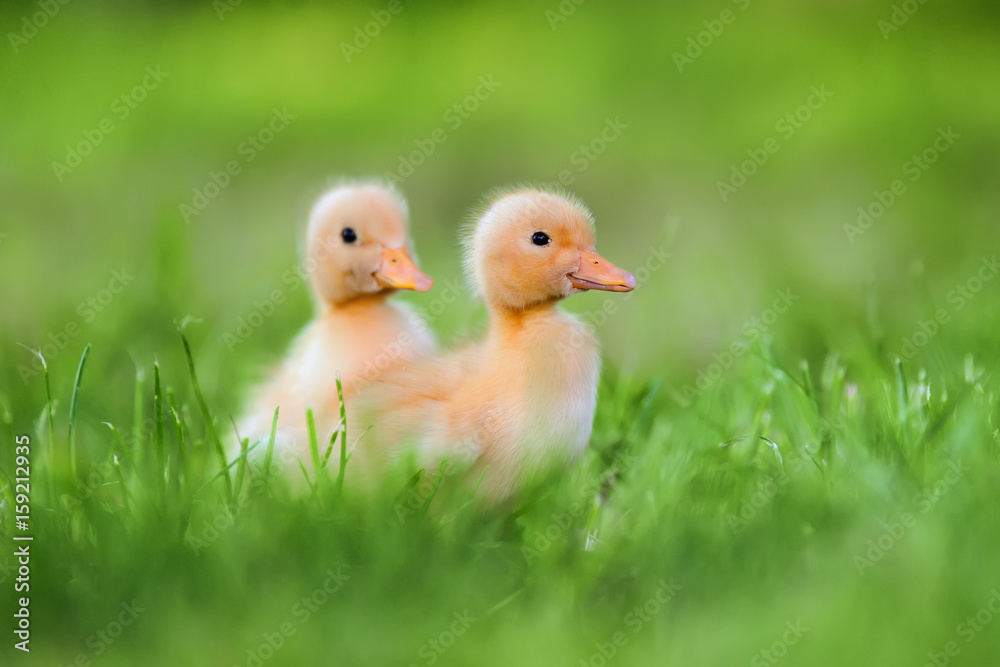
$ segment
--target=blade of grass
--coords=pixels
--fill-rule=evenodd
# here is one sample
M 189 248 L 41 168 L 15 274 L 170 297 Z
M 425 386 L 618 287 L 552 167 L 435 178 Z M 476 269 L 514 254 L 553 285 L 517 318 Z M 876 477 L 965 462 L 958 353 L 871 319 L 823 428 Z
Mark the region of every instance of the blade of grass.
M 329 460 L 332 455 L 334 444 L 337 439 L 338 431 L 334 431 L 331 435 L 330 440 L 326 449 L 322 457 L 321 463 L 321 467 L 324 471 L 326 469 Z
M 41 362 L 47 403 L 45 408 L 48 428 L 48 438 L 46 454 L 47 462 L 47 490 L 49 506 L 54 508 L 56 495 L 55 483 L 54 414 L 54 403 L 52 397 L 51 384 L 46 360 L 40 350 L 34 350 L 22 344 L 17 343 L 37 357 Z
M 173 389 L 167 387 L 167 408 L 172 418 L 176 447 L 175 465 L 173 465 L 173 485 L 175 493 L 179 495 L 182 479 L 189 479 L 187 446 L 183 422 L 180 411 L 180 407 Z
M 165 500 L 165 490 L 166 466 L 164 446 L 164 413 L 162 389 L 159 364 L 154 361 L 154 412 L 153 416 L 154 422 L 154 451 L 156 466 L 155 472 L 157 481 L 156 486 L 161 501 Z
M 50 377 L 48 371 L 48 367 L 43 356 L 39 350 L 38 356 L 41 360 L 43 367 L 43 372 L 47 403 L 46 409 L 48 426 L 48 457 L 50 506 L 54 507 L 56 495 L 55 482 L 55 444 L 54 413 L 55 407 L 52 396 Z
M 264 461 L 264 469 L 265 481 L 269 480 L 276 438 L 280 406 L 276 406 L 273 416 L 271 429 Z
M 465 501 L 448 517 L 441 521 L 442 525 L 453 522 L 467 509 L 475 504 L 477 492 L 487 472 L 488 466 L 485 466 L 481 472 L 474 486 L 467 496 Z
M 500 610 L 518 597 L 523 594 L 527 587 L 525 586 L 520 589 L 499 602 L 481 614 L 480 618 L 486 618 Z
M 306 409 L 306 416 L 308 432 L 309 444 L 311 458 L 314 474 L 318 483 L 321 466 L 321 461 L 318 448 L 318 440 L 317 436 L 313 409 L 311 407 Z
M 115 437 L 119 449 L 123 452 L 123 456 L 128 459 L 129 462 L 134 468 L 135 462 L 129 449 L 125 444 L 123 439 L 118 429 L 111 422 L 104 422 L 104 425 L 107 426 Z M 113 447 L 112 452 L 113 454 Z
M 337 375 L 336 382 L 340 411 L 340 426 L 339 424 L 341 438 L 340 461 L 340 465 L 336 484 L 338 495 L 342 495 L 345 477 L 346 467 L 349 457 L 347 453 L 347 422 L 346 409 L 341 378 Z
M 209 435 L 218 459 L 221 470 L 221 474 L 225 482 L 226 500 L 231 503 L 234 501 L 232 480 L 229 474 L 229 468 L 224 448 L 216 430 L 212 417 L 198 381 L 193 357 L 188 340 L 181 327 L 181 336 L 188 364 L 195 396 L 203 417 L 206 429 Z
M 232 462 L 227 462 L 226 466 L 209 479 L 204 482 L 195 492 L 193 495 L 197 495 L 202 491 L 209 486 L 216 480 L 228 474 L 230 469 L 234 466 L 238 465 L 241 460 L 247 456 L 257 447 L 257 443 L 248 447 L 245 453 L 241 452 Z
M 439 466 L 430 492 L 422 508 L 421 516 L 426 516 L 433 501 L 440 485 L 443 480 L 447 463 L 447 459 L 444 459 Z
M 247 466 L 247 455 L 249 443 L 249 439 L 245 438 L 240 440 L 240 447 L 241 453 L 238 459 L 236 474 L 234 485 L 234 495 L 238 498 L 242 488 Z
M 310 453 L 315 479 L 315 483 L 312 489 L 312 494 L 318 501 L 322 508 L 323 500 L 320 491 L 323 480 L 326 478 L 322 468 L 314 417 L 313 408 L 307 408 L 306 414 L 307 420 L 309 444 Z
M 316 487 L 310 479 L 306 468 L 304 464 L 301 459 L 297 459 L 301 471 L 312 494 L 316 494 Z
M 130 502 L 127 484 L 122 471 L 117 456 L 113 456 L 113 468 L 117 479 L 121 487 L 122 501 L 126 512 L 130 511 Z
M 803 389 L 809 399 L 818 411 L 819 409 L 819 404 L 811 374 L 809 364 L 807 359 L 801 359 L 799 363 L 799 370 L 802 380 L 801 380 Z
M 173 397 L 170 397 L 171 402 L 170 411 L 173 421 L 174 431 L 177 444 L 177 462 L 173 477 L 173 486 L 175 494 L 179 497 L 182 480 L 188 479 L 187 470 L 187 463 L 185 439 L 185 434 L 182 421 L 180 415 L 173 406 Z
M 70 471 L 75 482 L 77 478 L 76 423 L 77 407 L 84 369 L 92 347 L 89 343 L 84 350 L 79 363 L 73 389 L 71 400 L 69 416 L 69 443 Z
M 137 366 L 136 371 L 136 378 L 133 397 L 133 437 L 132 446 L 135 452 L 135 458 L 139 466 L 144 466 L 148 462 L 143 441 L 144 406 L 145 372 L 141 366 Z

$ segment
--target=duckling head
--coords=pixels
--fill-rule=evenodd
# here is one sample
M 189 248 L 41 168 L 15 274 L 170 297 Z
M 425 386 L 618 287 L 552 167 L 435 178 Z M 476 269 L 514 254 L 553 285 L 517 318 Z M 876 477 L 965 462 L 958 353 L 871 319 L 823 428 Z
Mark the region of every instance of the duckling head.
M 518 311 L 559 300 L 577 292 L 588 290 L 624 292 L 633 290 L 637 282 L 632 274 L 616 266 L 596 253 L 593 216 L 582 203 L 570 197 L 535 189 L 519 189 L 496 196 L 466 236 L 466 268 L 471 282 L 476 285 L 487 304 L 492 307 Z
M 411 257 L 408 230 L 408 209 L 405 199 L 395 189 L 378 182 L 340 184 L 323 195 L 312 208 L 308 221 L 306 267 L 316 296 L 322 304 L 334 305 L 367 295 L 374 295 L 397 289 L 408 289 L 425 292 L 433 286 L 433 280 L 417 268 Z

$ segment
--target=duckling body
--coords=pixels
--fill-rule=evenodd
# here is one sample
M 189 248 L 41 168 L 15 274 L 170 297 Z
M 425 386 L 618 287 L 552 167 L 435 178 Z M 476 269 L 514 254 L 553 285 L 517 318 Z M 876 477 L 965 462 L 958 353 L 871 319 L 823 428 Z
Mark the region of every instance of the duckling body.
M 236 430 L 252 443 L 268 439 L 275 407 L 280 407 L 277 444 L 283 459 L 308 458 L 309 445 L 306 410 L 312 407 L 320 446 L 324 446 L 340 421 L 340 405 L 335 378 L 341 378 L 345 400 L 384 374 L 434 350 L 433 335 L 413 309 L 389 299 L 396 289 L 428 290 L 433 282 L 409 260 L 406 203 L 397 192 L 376 183 L 343 185 L 325 194 L 313 208 L 308 228 L 306 265 L 317 304 L 317 315 L 292 344 L 290 351 L 271 376 L 254 393 L 250 407 Z
M 306 410 L 312 407 L 318 437 L 323 447 L 339 423 L 340 408 L 335 379 L 340 376 L 345 399 L 386 373 L 434 350 L 434 339 L 415 311 L 407 306 L 375 298 L 356 301 L 318 316 L 298 337 L 271 379 L 258 389 L 247 416 L 238 428 L 242 437 L 250 437 L 252 442 L 269 437 L 274 408 L 280 406 L 278 445 L 300 456 L 308 453 Z
M 584 451 L 591 435 L 600 367 L 599 351 L 593 331 L 581 320 L 560 310 L 557 303 L 564 297 L 584 289 L 631 290 L 635 278 L 594 254 L 590 214 L 580 204 L 556 195 L 528 189 L 501 196 L 488 209 L 467 240 L 467 269 L 489 308 L 489 329 L 483 341 L 459 351 L 415 364 L 372 387 L 372 401 L 381 406 L 372 422 L 373 434 L 384 443 L 412 443 L 427 466 L 443 459 L 469 467 L 477 481 L 484 469 L 478 491 L 488 502 L 502 502 L 539 478 L 566 466 Z

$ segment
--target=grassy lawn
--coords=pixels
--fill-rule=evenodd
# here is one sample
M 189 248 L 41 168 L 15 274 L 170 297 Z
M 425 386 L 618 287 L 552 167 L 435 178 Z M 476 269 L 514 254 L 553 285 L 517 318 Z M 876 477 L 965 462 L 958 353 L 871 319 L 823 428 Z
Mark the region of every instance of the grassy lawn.
M 39 5 L 14 2 L 4 21 L 7 42 L 0 58 L 6 95 L 0 109 L 0 285 L 0 581 L 4 603 L 2 665 L 137 665 L 992 665 L 1000 651 L 1000 436 L 998 241 L 1000 118 L 998 11 L 991 3 L 925 4 L 894 23 L 892 2 L 813 7 L 785 1 L 621 7 L 591 0 L 582 4 L 403 3 L 385 19 L 388 5 L 226 4 L 64 5 L 28 38 L 22 23 Z M 485 319 L 462 279 L 457 230 L 483 192 L 512 182 L 561 182 L 592 206 L 603 255 L 638 275 L 630 295 L 575 295 L 565 306 L 594 325 L 603 347 L 604 366 L 591 445 L 579 464 L 510 513 L 481 512 L 400 462 L 372 497 L 347 473 L 303 495 L 266 469 L 222 454 L 249 389 L 312 315 L 310 296 L 299 272 L 304 218 L 314 197 L 339 174 L 396 176 L 409 200 L 419 264 L 438 281 L 429 295 L 399 295 L 421 310 L 445 346 L 477 335 Z M 30 533 L 31 654 L 14 650 L 17 556 Z M 16 525 L 17 440 L 30 439 L 30 530 Z M 357 37 L 373 19 L 383 23 L 367 41 Z

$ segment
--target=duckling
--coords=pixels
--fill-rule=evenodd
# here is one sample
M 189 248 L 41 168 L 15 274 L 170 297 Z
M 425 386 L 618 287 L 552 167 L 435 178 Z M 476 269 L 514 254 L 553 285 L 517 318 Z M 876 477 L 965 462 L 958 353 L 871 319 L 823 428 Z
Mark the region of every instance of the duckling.
M 490 505 L 513 498 L 518 491 L 574 461 L 585 449 L 591 436 L 600 368 L 600 355 L 592 327 L 557 307 L 564 298 L 588 290 L 627 292 L 635 288 L 635 276 L 596 254 L 593 215 L 575 198 L 534 189 L 518 189 L 496 195 L 464 239 L 466 273 L 488 309 L 489 321 L 485 339 L 462 350 L 418 362 L 370 387 L 362 399 L 377 411 L 371 418 L 373 448 L 411 443 L 428 470 L 436 469 L 435 463 L 447 460 L 446 475 L 457 465 L 472 473 L 465 479 L 478 482 L 478 494 Z
M 321 449 L 339 422 L 340 408 L 335 379 L 340 376 L 345 399 L 390 369 L 435 349 L 434 336 L 415 312 L 404 304 L 391 302 L 387 299 L 400 288 L 427 292 L 434 281 L 416 267 L 409 254 L 408 207 L 400 192 L 377 181 L 341 184 L 322 195 L 310 212 L 306 237 L 306 257 L 303 263 L 317 304 L 316 316 L 298 337 L 272 377 L 255 391 L 248 410 L 236 429 L 241 438 L 249 438 L 251 444 L 269 438 L 275 406 L 280 406 L 278 445 L 282 460 L 294 460 L 289 453 L 308 460 L 307 408 L 312 406 Z

